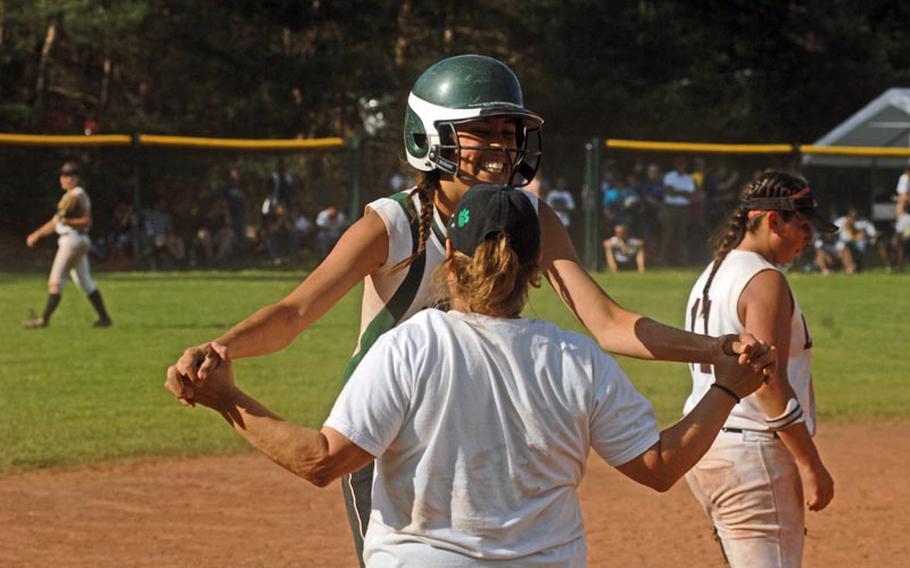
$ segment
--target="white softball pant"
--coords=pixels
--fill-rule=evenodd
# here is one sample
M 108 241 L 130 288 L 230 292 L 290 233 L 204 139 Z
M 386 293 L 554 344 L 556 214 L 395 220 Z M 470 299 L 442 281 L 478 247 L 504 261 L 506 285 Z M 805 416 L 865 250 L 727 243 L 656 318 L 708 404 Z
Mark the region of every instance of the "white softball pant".
M 90 238 L 86 235 L 75 233 L 63 235 L 58 238 L 58 250 L 53 263 L 48 281 L 49 287 L 56 287 L 61 293 L 65 282 L 65 276 L 67 272 L 78 287 L 87 295 L 93 293 L 97 288 L 92 278 L 89 264 L 88 255 L 90 247 Z
M 780 439 L 770 433 L 745 431 L 737 433 L 721 432 L 705 456 L 686 476 L 690 488 L 714 524 L 731 568 L 800 568 L 805 536 L 805 526 L 802 485 L 794 458 Z

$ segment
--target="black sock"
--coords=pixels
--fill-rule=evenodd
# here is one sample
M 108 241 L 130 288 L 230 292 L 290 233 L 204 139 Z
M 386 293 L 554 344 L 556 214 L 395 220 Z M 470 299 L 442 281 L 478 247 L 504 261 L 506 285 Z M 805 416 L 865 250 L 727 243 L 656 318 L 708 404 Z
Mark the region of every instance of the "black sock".
M 58 294 L 48 294 L 46 305 L 44 311 L 42 315 L 42 319 L 47 323 L 51 317 L 51 316 L 59 304 L 62 295 Z
M 106 320 L 110 319 L 106 311 L 102 297 L 99 290 L 96 290 L 87 296 L 90 301 L 101 319 Z

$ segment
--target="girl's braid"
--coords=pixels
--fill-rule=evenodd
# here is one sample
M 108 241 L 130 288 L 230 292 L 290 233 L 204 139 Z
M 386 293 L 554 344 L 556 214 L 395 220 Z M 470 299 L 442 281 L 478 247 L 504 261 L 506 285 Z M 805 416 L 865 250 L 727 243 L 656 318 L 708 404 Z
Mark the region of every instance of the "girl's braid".
M 759 224 L 761 215 L 749 219 L 747 211 L 740 202 L 732 213 L 726 226 L 722 226 L 710 240 L 715 252 L 712 269 L 703 288 L 701 310 L 703 316 L 705 333 L 708 329 L 708 307 L 710 287 L 717 272 L 726 257 L 742 240 L 747 230 L 752 230 Z M 807 182 L 801 178 L 779 171 L 769 170 L 745 186 L 741 194 L 741 200 L 753 197 L 783 197 L 797 193 L 807 186 Z
M 439 187 L 439 170 L 434 170 L 429 172 L 419 172 L 415 190 L 420 204 L 418 245 L 415 252 L 395 265 L 392 270 L 399 270 L 410 266 L 418 256 L 424 253 L 426 248 L 426 242 L 430 235 L 433 218 L 435 193 Z M 408 198 L 406 207 L 411 208 L 411 202 Z

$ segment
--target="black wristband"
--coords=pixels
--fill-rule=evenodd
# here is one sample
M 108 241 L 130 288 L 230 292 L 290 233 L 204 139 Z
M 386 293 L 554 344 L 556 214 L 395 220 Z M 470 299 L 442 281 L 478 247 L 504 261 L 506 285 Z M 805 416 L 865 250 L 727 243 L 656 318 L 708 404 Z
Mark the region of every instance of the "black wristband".
M 732 389 L 716 382 L 714 382 L 709 386 L 714 387 L 719 389 L 727 394 L 735 400 L 737 404 L 741 401 L 740 399 Z

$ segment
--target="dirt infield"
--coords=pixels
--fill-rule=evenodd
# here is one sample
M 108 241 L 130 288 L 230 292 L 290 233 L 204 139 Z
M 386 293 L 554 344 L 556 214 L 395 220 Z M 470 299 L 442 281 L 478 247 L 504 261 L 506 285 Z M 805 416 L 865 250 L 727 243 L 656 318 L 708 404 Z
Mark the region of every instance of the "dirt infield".
M 13 566 L 356 566 L 337 483 L 321 491 L 281 470 L 256 453 L 237 456 L 147 461 L 133 464 L 65 471 L 41 471 L 0 477 L 0 566 Z M 910 423 L 889 423 L 824 425 L 818 437 L 819 446 L 835 478 L 837 494 L 832 505 L 823 513 L 810 513 L 805 566 L 874 566 L 880 568 L 910 565 L 910 485 L 908 481 Z M 593 459 L 581 491 L 592 566 L 723 566 L 716 544 L 710 538 L 709 525 L 682 482 L 664 496 L 642 488 L 621 477 L 598 459 Z

